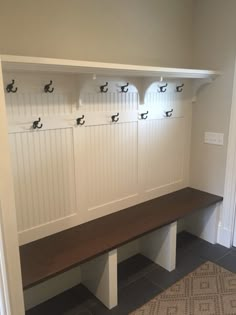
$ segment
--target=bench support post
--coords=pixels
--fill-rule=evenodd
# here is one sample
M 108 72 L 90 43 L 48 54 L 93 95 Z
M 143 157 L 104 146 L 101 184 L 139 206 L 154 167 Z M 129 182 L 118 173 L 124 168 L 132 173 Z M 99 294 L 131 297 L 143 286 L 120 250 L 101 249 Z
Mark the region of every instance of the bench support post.
M 184 219 L 184 222 L 185 230 L 194 235 L 213 244 L 217 243 L 217 230 L 218 232 L 219 215 L 221 202 L 216 204 L 211 206 L 207 208 L 197 211 L 194 213 L 188 216 Z
M 86 263 L 81 266 L 82 279 L 82 283 L 105 305 L 109 309 L 110 309 L 116 306 L 118 302 L 117 293 L 117 250 L 115 249 L 106 254 L 93 259 Z
M 176 240 L 177 226 L 177 222 L 174 222 L 156 231 L 152 232 L 145 236 L 140 239 L 140 252 L 145 256 L 157 264 L 169 271 L 175 270 L 176 254 Z

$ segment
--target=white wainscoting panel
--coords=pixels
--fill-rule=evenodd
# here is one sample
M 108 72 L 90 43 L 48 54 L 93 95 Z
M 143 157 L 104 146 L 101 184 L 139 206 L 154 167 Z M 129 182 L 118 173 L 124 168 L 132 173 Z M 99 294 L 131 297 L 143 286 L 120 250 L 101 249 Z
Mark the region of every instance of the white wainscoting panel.
M 169 186 L 170 190 L 175 190 L 177 185 L 182 183 L 184 179 L 184 143 L 185 145 L 184 136 L 184 118 L 165 118 L 167 119 L 141 121 L 139 122 L 140 126 L 139 130 L 140 152 L 140 173 L 145 193 L 151 197 L 154 197 L 162 194 L 162 190 Z
M 38 93 L 39 94 L 31 93 L 19 93 L 15 94 L 7 94 L 6 97 L 8 117 L 20 117 L 40 115 L 46 116 L 62 114 L 67 114 L 72 113 L 73 103 L 72 105 L 73 95 L 67 95 L 59 93 L 48 94 Z
M 43 228 L 44 224 L 54 223 L 59 220 L 76 215 L 75 176 L 73 138 L 73 128 L 50 130 L 45 130 L 33 132 L 10 134 L 10 139 L 11 151 L 14 179 L 18 227 L 18 231 L 25 234 L 34 228 Z
M 87 194 L 87 209 L 86 220 L 90 219 L 119 210 L 137 201 L 138 195 L 138 132 L 137 122 L 125 123 L 103 125 L 83 128 L 85 140 L 79 141 L 85 145 L 83 154 L 84 167 L 86 170 L 86 183 L 83 187 L 87 189 L 81 194 Z

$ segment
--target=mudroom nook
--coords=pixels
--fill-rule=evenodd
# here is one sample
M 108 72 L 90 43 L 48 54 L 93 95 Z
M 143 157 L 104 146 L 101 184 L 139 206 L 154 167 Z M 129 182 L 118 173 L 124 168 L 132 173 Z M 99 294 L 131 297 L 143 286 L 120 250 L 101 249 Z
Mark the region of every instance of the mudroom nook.
M 70 7 L 64 0 L 44 4 L 45 12 L 40 5 L 27 1 L 21 5 L 0 4 L 0 20 L 4 30 L 9 22 L 12 41 L 3 31 L 0 43 L 0 296 L 0 315 L 126 315 L 153 314 L 162 315 L 175 309 L 178 315 L 187 315 L 208 312 L 223 315 L 233 311 L 236 293 L 231 285 L 236 278 L 235 251 L 235 203 L 236 181 L 235 171 L 236 73 L 235 67 L 236 45 L 232 45 L 235 4 L 231 1 L 226 5 L 220 0 L 159 0 L 132 0 L 124 4 L 106 0 L 71 3 Z M 210 285 L 214 276 L 216 284 Z
M 194 219 L 187 218 L 185 223 L 186 229 L 212 243 L 216 243 L 219 205 L 223 198 L 188 188 L 188 174 L 190 150 L 191 103 L 196 100 L 198 90 L 201 86 L 214 80 L 220 73 L 215 71 L 148 67 L 112 64 L 105 64 L 60 60 L 40 59 L 28 57 L 2 56 L 3 81 L 8 119 L 8 127 L 14 182 L 16 209 L 20 247 L 23 286 L 25 290 L 34 290 L 34 285 L 80 264 L 81 281 L 109 308 L 117 306 L 117 257 L 121 245 L 140 238 L 138 246 L 141 253 L 169 271 L 175 270 L 175 247 L 178 221 L 193 212 Z M 31 298 L 31 307 L 39 304 Z

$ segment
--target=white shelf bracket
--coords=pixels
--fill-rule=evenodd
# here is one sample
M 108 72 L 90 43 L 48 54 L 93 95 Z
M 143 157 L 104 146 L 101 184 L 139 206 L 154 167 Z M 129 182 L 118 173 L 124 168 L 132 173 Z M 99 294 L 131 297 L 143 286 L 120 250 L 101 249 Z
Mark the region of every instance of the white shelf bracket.
M 193 85 L 193 92 L 192 103 L 195 103 L 197 100 L 197 96 L 202 89 L 204 89 L 205 86 L 212 83 L 214 79 L 215 78 L 209 77 L 208 78 L 200 79 L 195 79 Z
M 145 97 L 146 91 L 140 90 L 139 91 L 139 105 L 144 105 L 145 103 Z

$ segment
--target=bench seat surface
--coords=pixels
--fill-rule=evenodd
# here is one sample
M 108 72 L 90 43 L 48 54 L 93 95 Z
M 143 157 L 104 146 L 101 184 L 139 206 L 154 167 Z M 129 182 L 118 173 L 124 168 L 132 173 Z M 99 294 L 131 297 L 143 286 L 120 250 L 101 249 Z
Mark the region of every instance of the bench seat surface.
M 197 210 L 205 208 L 222 201 L 222 197 L 204 192 L 191 188 L 185 188 L 180 190 L 137 205 L 83 224 L 24 245 L 20 247 L 20 251 L 23 285 L 24 289 L 28 288 L 86 261 L 99 255 L 107 252 L 156 229 L 171 223 Z

